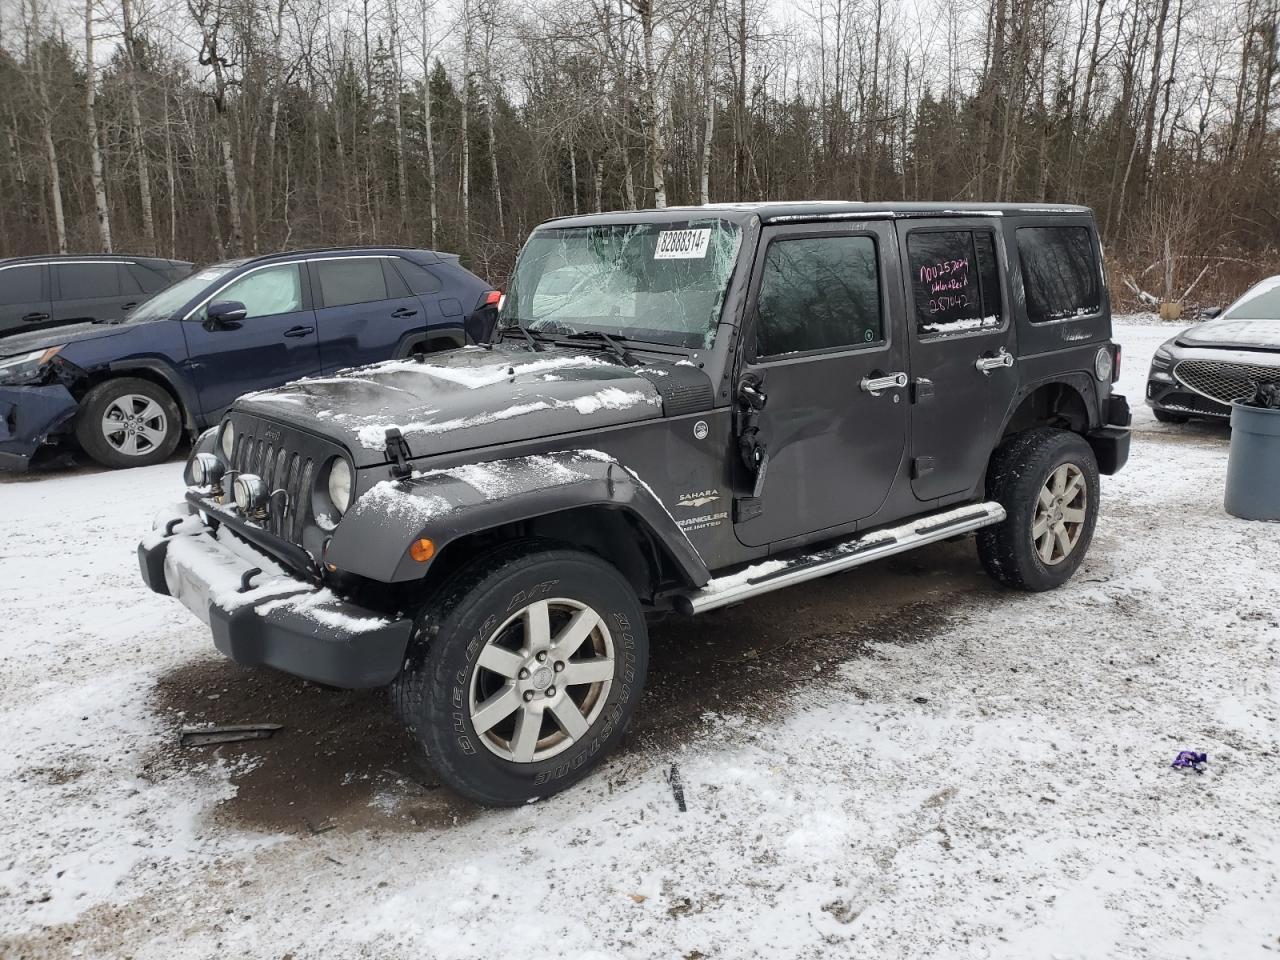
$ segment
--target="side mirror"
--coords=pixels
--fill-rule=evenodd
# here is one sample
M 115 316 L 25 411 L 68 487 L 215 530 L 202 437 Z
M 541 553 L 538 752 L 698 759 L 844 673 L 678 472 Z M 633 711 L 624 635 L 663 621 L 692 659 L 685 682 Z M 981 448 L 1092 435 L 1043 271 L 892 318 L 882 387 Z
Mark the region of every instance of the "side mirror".
M 236 301 L 217 301 L 209 305 L 206 309 L 206 325 L 210 330 L 223 329 L 241 322 L 247 317 L 247 310 L 243 303 Z
M 1223 307 L 1213 307 L 1201 311 L 1200 318 L 1207 320 L 1216 318 L 1221 315 L 1223 311 Z

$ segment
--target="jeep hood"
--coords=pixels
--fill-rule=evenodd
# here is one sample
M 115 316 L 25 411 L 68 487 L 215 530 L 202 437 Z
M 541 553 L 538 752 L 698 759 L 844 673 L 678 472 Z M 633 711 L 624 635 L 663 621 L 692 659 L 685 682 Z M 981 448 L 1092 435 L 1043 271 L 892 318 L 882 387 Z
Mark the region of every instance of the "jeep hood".
M 537 353 L 518 347 L 469 347 L 416 360 L 394 361 L 341 371 L 335 376 L 304 379 L 276 389 L 246 395 L 235 403 L 235 410 L 320 432 L 344 443 L 361 467 L 387 462 L 386 431 L 399 428 L 414 459 L 526 439 L 570 433 L 661 417 L 662 399 L 648 376 L 662 375 L 654 368 L 633 368 L 613 362 L 610 355 L 569 348 L 550 348 Z
M 124 325 L 111 323 L 78 323 L 44 328 L 37 330 L 12 334 L 0 337 L 0 357 L 12 356 L 62 345 L 114 336 L 125 332 L 130 328 Z
M 1190 328 L 1178 336 L 1178 344 L 1191 347 L 1224 347 L 1238 349 L 1263 349 L 1280 350 L 1280 319 L 1231 319 L 1223 318 L 1211 320 Z

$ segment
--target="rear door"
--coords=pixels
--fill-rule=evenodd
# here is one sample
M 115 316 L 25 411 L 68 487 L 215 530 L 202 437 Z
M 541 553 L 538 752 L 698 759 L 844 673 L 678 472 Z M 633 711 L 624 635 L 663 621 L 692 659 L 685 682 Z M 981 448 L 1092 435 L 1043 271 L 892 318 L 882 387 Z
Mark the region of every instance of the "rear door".
M 32 330 L 49 325 L 51 318 L 51 310 L 48 288 L 48 270 L 44 264 L 29 264 L 0 265 L 0 336 Z
M 1000 235 L 990 220 L 968 218 L 899 222 L 907 287 L 912 377 L 911 472 L 915 497 L 923 502 L 973 489 L 983 474 L 1004 415 L 1016 389 L 1014 324 L 1003 294 L 1007 260 Z
M 53 323 L 104 322 L 118 320 L 145 298 L 130 281 L 126 284 L 125 266 L 117 261 L 91 261 L 86 260 L 51 264 Z
M 759 435 L 768 454 L 757 517 L 740 510 L 734 531 L 741 542 L 754 547 L 845 525 L 876 513 L 887 497 L 904 455 L 908 419 L 906 349 L 901 329 L 902 293 L 898 278 L 896 239 L 892 224 L 870 222 L 834 228 L 828 223 L 764 228 L 748 308 L 753 330 L 740 380 L 766 398 L 759 415 Z
M 183 324 L 189 355 L 188 365 L 193 372 L 202 411 L 212 420 L 244 392 L 268 388 L 320 372 L 320 358 L 315 315 L 311 307 L 303 264 L 295 262 L 256 267 L 215 291 Z M 245 304 L 247 318 L 237 323 L 213 325 L 206 318 L 207 303 L 233 300 Z
M 358 256 L 310 260 L 309 267 L 317 299 L 316 314 L 318 324 L 321 368 L 325 372 L 392 359 L 405 334 L 425 326 L 424 309 L 385 256 Z

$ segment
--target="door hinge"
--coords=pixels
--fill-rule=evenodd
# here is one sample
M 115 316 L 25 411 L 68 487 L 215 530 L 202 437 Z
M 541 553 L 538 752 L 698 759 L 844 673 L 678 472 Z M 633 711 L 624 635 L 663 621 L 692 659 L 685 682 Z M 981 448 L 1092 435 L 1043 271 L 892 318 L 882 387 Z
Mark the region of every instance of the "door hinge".
M 412 474 L 412 469 L 407 462 L 411 454 L 407 443 L 398 428 L 393 427 L 386 430 L 386 452 L 395 461 L 391 469 L 392 476 L 398 479 L 406 478 Z
M 916 378 L 912 384 L 912 402 L 916 404 L 932 399 L 935 395 L 933 382 L 926 378 Z
M 918 479 L 932 472 L 935 468 L 935 458 L 931 457 L 918 457 L 912 459 L 912 479 Z

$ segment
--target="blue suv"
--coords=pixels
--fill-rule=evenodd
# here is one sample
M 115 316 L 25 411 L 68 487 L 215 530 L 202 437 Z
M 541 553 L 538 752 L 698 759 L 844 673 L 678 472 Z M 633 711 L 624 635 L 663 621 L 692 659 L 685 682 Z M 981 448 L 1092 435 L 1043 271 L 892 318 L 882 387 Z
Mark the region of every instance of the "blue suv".
M 202 269 L 162 291 L 120 320 L 63 326 L 0 338 L 0 468 L 27 470 L 37 451 L 74 439 L 91 458 L 108 467 L 142 466 L 163 461 L 173 453 L 184 431 L 192 433 L 214 423 L 240 394 L 359 365 L 462 346 L 468 340 L 488 339 L 500 294 L 459 264 L 457 256 L 422 250 L 391 248 L 350 248 L 285 253 L 230 261 Z

